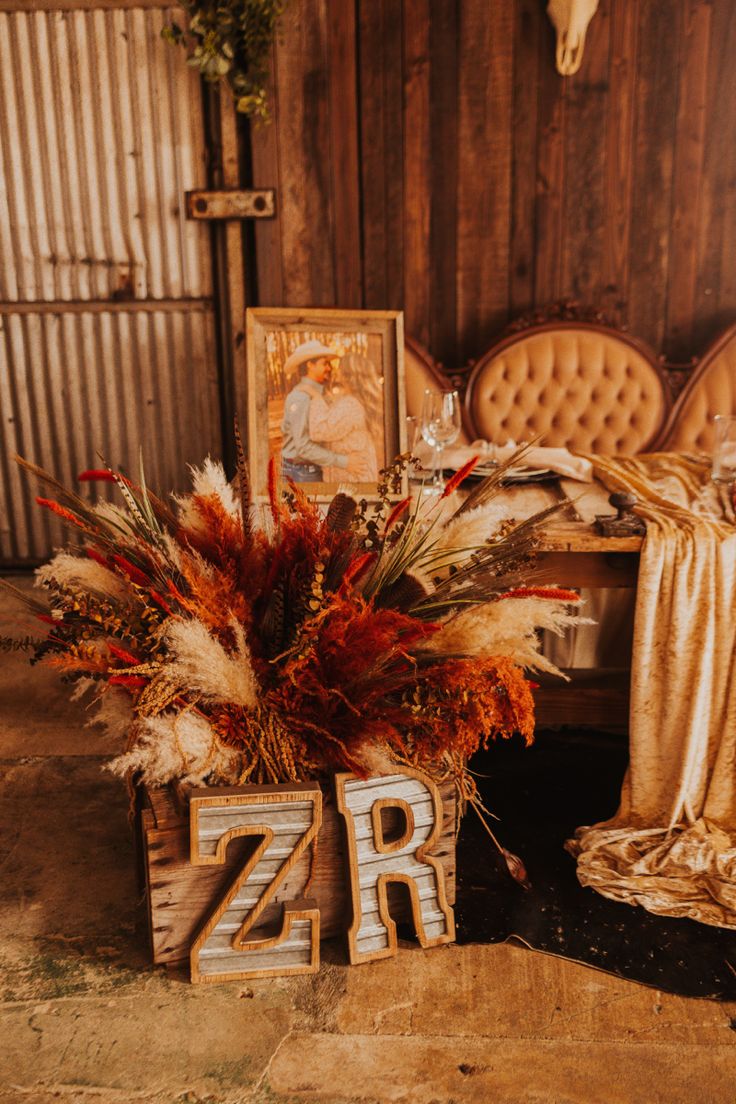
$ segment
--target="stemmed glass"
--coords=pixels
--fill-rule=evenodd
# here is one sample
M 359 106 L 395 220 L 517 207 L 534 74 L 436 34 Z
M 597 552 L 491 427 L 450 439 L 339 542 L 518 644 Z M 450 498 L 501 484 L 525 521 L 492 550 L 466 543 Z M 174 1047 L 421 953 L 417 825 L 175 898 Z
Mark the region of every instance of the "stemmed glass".
M 432 479 L 425 492 L 431 494 L 441 494 L 444 489 L 441 458 L 444 447 L 454 442 L 459 437 L 461 426 L 461 411 L 459 394 L 457 390 L 440 391 L 425 389 L 423 398 L 420 427 L 424 441 L 434 449 Z

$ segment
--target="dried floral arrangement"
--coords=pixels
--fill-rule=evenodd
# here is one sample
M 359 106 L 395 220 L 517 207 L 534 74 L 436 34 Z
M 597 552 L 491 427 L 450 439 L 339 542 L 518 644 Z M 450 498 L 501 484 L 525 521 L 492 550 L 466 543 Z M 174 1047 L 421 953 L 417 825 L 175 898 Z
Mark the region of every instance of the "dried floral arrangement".
M 323 513 L 294 482 L 281 485 L 272 465 L 267 504 L 251 502 L 248 474 L 238 437 L 239 470 L 234 491 L 220 464 L 209 460 L 193 472 L 192 492 L 167 501 L 109 468 L 84 472 L 78 478 L 115 483 L 121 502 L 91 504 L 34 465 L 20 461 L 27 470 L 52 487 L 54 497 L 36 500 L 81 532 L 83 547 L 60 552 L 36 574 L 47 599 L 24 596 L 48 632 L 34 644 L 34 660 L 54 667 L 96 702 L 98 720 L 120 737 L 126 749 L 111 764 L 112 771 L 156 785 L 178 779 L 199 784 L 273 783 L 325 778 L 336 769 L 349 769 L 362 776 L 403 763 L 418 767 L 439 782 L 454 778 L 461 802 L 479 800 L 466 762 L 478 747 L 519 732 L 530 743 L 534 721 L 531 688 L 525 672 L 555 667 L 539 653 L 538 629 L 562 631 L 576 619 L 577 593 L 534 585 L 531 558 L 538 534 L 554 507 L 516 525 L 495 499 L 507 466 L 519 462 L 518 452 L 456 506 L 455 486 L 473 469 L 473 460 L 448 483 L 443 498 L 395 501 L 407 455 L 383 472 L 375 502 L 357 501 L 341 490 Z
M 268 64 L 278 22 L 286 6 L 286 0 L 182 0 L 182 5 L 189 19 L 183 28 L 176 20 L 164 26 L 162 33 L 165 40 L 188 47 L 187 64 L 198 69 L 204 79 L 212 83 L 227 79 L 233 91 L 236 110 L 268 122 L 269 116 L 267 94 Z

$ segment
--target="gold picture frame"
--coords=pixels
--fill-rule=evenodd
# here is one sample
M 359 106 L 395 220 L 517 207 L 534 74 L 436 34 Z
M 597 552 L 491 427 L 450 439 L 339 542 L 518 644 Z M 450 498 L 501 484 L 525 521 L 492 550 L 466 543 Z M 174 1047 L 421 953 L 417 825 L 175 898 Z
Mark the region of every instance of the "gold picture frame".
M 275 456 L 284 477 L 293 479 L 318 501 L 329 501 L 340 486 L 349 487 L 357 498 L 375 498 L 378 472 L 406 449 L 403 313 L 399 311 L 275 308 L 258 307 L 246 310 L 247 370 L 247 452 L 255 496 L 262 501 L 267 496 L 269 459 Z M 401 494 L 406 496 L 408 481 L 404 473 Z

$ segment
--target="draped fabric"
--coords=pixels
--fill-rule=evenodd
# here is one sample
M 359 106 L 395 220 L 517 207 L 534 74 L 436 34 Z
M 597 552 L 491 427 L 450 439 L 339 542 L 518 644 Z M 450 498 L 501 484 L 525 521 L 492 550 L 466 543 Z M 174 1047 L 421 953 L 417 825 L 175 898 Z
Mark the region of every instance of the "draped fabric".
M 577 857 L 578 881 L 612 899 L 642 906 L 653 913 L 689 918 L 736 929 L 736 527 L 728 494 L 713 484 L 706 463 L 671 454 L 654 454 L 633 459 L 611 460 L 594 457 L 596 476 L 611 490 L 628 490 L 635 494 L 648 527 L 640 562 L 633 643 L 630 724 L 630 764 L 623 786 L 619 810 L 611 820 L 578 829 L 566 848 Z

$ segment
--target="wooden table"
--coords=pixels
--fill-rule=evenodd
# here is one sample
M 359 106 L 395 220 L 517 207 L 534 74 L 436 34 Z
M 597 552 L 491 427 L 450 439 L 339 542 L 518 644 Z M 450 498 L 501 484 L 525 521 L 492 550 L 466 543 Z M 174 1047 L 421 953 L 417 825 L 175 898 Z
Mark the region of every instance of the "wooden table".
M 540 581 L 576 588 L 636 588 L 639 560 L 643 537 L 608 538 L 598 535 L 591 525 L 596 515 L 616 513 L 608 502 L 608 492 L 599 484 L 583 484 L 564 479 L 552 484 L 520 485 L 507 488 L 502 497 L 518 521 L 562 498 L 571 504 L 557 521 L 551 522 L 544 534 L 538 553 L 537 572 Z M 535 695 L 538 727 L 556 724 L 584 724 L 619 729 L 627 728 L 630 672 L 628 668 L 566 668 L 565 673 L 571 678 L 569 684 L 548 676 L 539 676 L 540 686 Z

